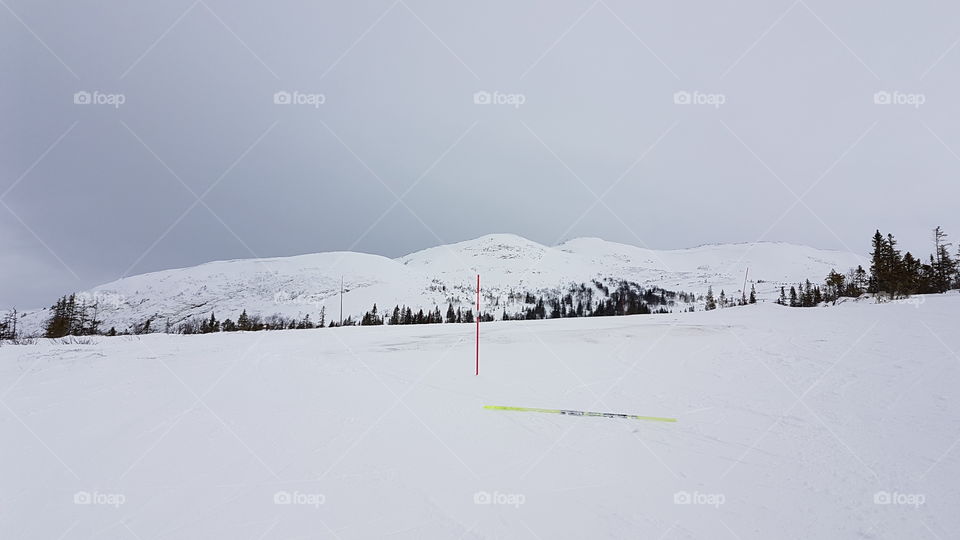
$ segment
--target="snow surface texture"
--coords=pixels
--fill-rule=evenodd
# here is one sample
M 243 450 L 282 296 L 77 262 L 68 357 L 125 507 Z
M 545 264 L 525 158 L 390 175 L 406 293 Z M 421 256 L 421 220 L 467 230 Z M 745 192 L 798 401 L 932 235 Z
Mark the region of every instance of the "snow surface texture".
M 759 298 L 771 300 L 779 295 L 780 285 L 790 286 L 807 279 L 819 284 L 832 268 L 842 273 L 860 264 L 868 265 L 861 255 L 783 243 L 708 245 L 690 249 L 657 251 L 591 238 L 574 239 L 555 247 L 547 247 L 515 235 L 495 234 L 464 242 L 432 248 L 396 259 L 351 252 L 333 252 L 280 258 L 219 261 L 188 268 L 162 271 L 129 277 L 85 291 L 86 298 L 99 301 L 102 330 L 114 326 L 120 333 L 153 317 L 153 331 L 163 330 L 167 320 L 174 326 L 190 317 L 208 317 L 212 311 L 220 320 L 237 317 L 244 308 L 249 314 L 278 315 L 300 318 L 309 313 L 315 322 L 323 306 L 328 320 L 340 318 L 340 281 L 344 279 L 343 316 L 357 319 L 377 302 L 381 313 L 401 304 L 427 311 L 439 306 L 443 314 L 449 302 L 466 310 L 476 306 L 476 274 L 481 274 L 482 308 L 500 319 L 504 309 L 513 314 L 526 307 L 519 301 L 509 301 L 509 293 L 558 296 L 567 286 L 609 278 L 703 295 L 711 285 L 718 296 L 723 289 L 729 298 L 740 298 L 746 268 L 750 268 L 747 290 L 755 283 Z M 47 316 L 46 309 L 29 312 L 22 326 L 28 332 L 39 332 Z
M 626 538 L 866 538 L 956 538 L 960 532 L 960 371 L 959 294 L 917 297 L 906 303 L 849 302 L 830 308 L 790 308 L 764 304 L 706 312 L 640 316 L 484 323 L 482 329 L 480 377 L 473 376 L 473 325 L 386 326 L 182 336 L 94 337 L 69 345 L 49 341 L 0 349 L 0 539 L 87 539 L 492 538 L 543 539 Z M 675 424 L 484 410 L 487 404 L 607 411 L 679 418 Z

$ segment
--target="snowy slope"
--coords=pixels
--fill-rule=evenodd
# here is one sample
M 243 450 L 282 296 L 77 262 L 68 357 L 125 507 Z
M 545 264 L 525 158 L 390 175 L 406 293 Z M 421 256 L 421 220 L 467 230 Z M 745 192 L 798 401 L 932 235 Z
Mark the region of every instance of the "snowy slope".
M 951 294 L 898 304 L 851 302 L 823 309 L 795 309 L 766 304 L 706 312 L 667 315 L 489 323 L 482 326 L 481 375 L 474 378 L 471 325 L 387 326 L 185 336 L 95 337 L 84 343 L 0 347 L 0 538 L 121 539 L 459 538 L 470 539 L 696 538 L 911 539 L 956 538 L 960 529 L 960 444 L 960 333 L 960 295 Z M 675 424 L 483 410 L 486 404 L 613 411 L 679 418 Z
M 552 248 L 510 234 L 497 234 L 459 243 L 432 248 L 403 257 L 399 261 L 447 284 L 462 284 L 469 287 L 471 277 L 479 272 L 486 287 L 498 290 L 520 288 L 536 291 L 571 282 L 584 282 L 599 277 L 614 277 L 665 288 L 669 290 L 705 293 L 708 285 L 739 297 L 746 269 L 750 268 L 749 283 L 755 283 L 761 296 L 772 298 L 779 293 L 779 286 L 795 284 L 805 279 L 820 282 L 832 268 L 842 272 L 866 262 L 861 255 L 785 243 L 771 243 L 710 245 L 678 250 L 653 250 L 592 238 L 574 239 Z
M 234 318 L 243 310 L 264 315 L 278 314 L 300 318 L 309 313 L 316 322 L 321 308 L 325 308 L 328 319 L 340 317 L 340 277 L 347 291 L 343 299 L 344 316 L 358 317 L 377 302 L 381 312 L 398 304 L 429 310 L 452 302 L 467 309 L 475 304 L 475 275 L 481 274 L 485 308 L 499 317 L 505 308 L 512 313 L 524 307 L 507 299 L 510 293 L 556 294 L 571 284 L 588 283 L 594 279 L 623 279 L 670 290 L 703 294 L 711 284 L 717 294 L 724 289 L 729 297 L 739 297 L 745 270 L 750 267 L 750 278 L 761 298 L 775 298 L 782 284 L 790 285 L 808 278 L 819 283 L 832 268 L 842 272 L 863 262 L 858 255 L 781 243 L 711 245 L 691 249 L 656 251 L 590 238 L 572 240 L 555 247 L 547 247 L 515 235 L 495 234 L 464 242 L 435 247 L 396 259 L 351 252 L 324 253 L 280 258 L 219 261 L 188 268 L 161 271 L 120 279 L 85 292 L 87 298 L 99 300 L 104 329 L 114 326 L 120 331 L 154 317 L 153 328 L 162 330 L 168 320 L 173 326 L 188 318 L 215 313 L 219 319 Z M 29 314 L 23 328 L 36 332 L 47 315 L 43 309 Z

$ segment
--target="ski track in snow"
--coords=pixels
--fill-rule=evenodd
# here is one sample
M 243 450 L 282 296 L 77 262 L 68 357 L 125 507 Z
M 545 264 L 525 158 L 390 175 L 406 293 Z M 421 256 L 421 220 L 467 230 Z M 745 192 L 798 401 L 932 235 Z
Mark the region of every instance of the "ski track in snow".
M 95 337 L 86 345 L 35 344 L 0 348 L 0 538 L 266 538 L 877 538 L 953 538 L 960 534 L 960 415 L 958 411 L 960 294 L 927 296 L 921 305 L 850 302 L 830 308 L 795 309 L 765 305 L 684 314 L 486 323 L 482 326 L 481 375 L 473 376 L 473 325 L 389 326 L 181 336 Z M 680 418 L 677 424 L 482 409 L 485 404 L 605 411 Z M 876 492 L 923 495 L 923 505 L 874 504 Z M 123 494 L 123 505 L 74 504 L 74 494 Z M 274 504 L 279 490 L 302 498 L 322 494 L 322 505 Z M 476 493 L 495 496 L 494 504 L 475 504 Z M 723 504 L 676 504 L 685 492 L 695 501 Z

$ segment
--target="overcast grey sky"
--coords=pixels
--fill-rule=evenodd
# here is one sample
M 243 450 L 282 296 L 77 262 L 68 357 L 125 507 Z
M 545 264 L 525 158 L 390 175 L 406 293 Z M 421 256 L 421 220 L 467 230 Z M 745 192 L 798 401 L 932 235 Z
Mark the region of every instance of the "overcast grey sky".
M 656 248 L 678 248 L 706 243 L 780 240 L 866 253 L 874 228 L 896 233 L 904 249 L 929 254 L 930 229 L 939 223 L 960 242 L 957 212 L 960 168 L 960 33 L 957 3 L 800 0 L 733 2 L 635 2 L 620 0 L 450 2 L 429 0 L 231 2 L 224 0 L 171 0 L 160 2 L 5 0 L 0 5 L 0 112 L 0 306 L 40 307 L 57 296 L 132 274 L 223 259 L 350 249 L 392 256 L 494 232 L 511 232 L 547 244 L 585 235 Z M 306 103 L 275 104 L 276 91 Z

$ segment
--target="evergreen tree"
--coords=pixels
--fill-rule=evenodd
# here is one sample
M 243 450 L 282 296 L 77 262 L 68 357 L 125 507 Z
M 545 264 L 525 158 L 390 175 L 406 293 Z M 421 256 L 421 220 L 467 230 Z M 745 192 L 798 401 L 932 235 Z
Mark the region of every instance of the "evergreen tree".
M 17 337 L 17 311 L 15 307 L 14 309 L 7 313 L 0 323 L 0 340 L 15 340 Z
M 846 277 L 832 269 L 826 278 L 825 283 L 825 292 L 824 296 L 826 301 L 831 302 L 835 302 L 840 296 L 844 295 Z
M 752 283 L 748 301 L 750 305 L 751 304 L 756 304 L 757 300 L 756 299 L 756 294 L 755 287 Z
M 48 338 L 57 338 L 66 336 L 70 334 L 72 323 L 72 307 L 68 308 L 68 304 L 72 304 L 75 298 L 71 295 L 70 297 L 64 296 L 57 301 L 50 309 L 50 316 L 46 322 L 44 336 Z
M 549 318 L 553 319 L 561 316 L 560 304 L 559 300 L 551 300 L 550 305 L 550 309 Z
M 296 329 L 311 329 L 316 328 L 314 324 L 311 320 L 309 313 L 305 315 L 303 320 L 296 324 Z M 381 323 L 382 325 L 382 318 Z
M 901 293 L 908 295 L 914 294 L 921 292 L 922 268 L 922 263 L 918 260 L 908 251 L 903 258 L 901 285 Z
M 889 273 L 886 266 L 887 258 L 885 254 L 887 248 L 885 240 L 879 230 L 876 230 L 872 240 L 872 245 L 870 273 L 868 292 L 875 294 L 881 292 L 887 284 L 887 277 Z
M 246 310 L 243 310 L 237 321 L 237 329 L 243 331 L 248 331 L 253 329 L 250 320 L 249 316 L 247 314 Z
M 875 294 L 884 293 L 893 298 L 902 293 L 905 279 L 902 256 L 896 246 L 897 242 L 891 233 L 885 239 L 877 229 L 872 241 L 873 250 L 871 254 L 871 269 L 870 285 L 867 291 Z
M 375 303 L 374 303 L 371 311 L 366 312 L 361 319 L 360 324 L 362 326 L 371 326 L 382 325 L 383 321 L 381 317 L 379 317 L 377 307 Z
M 935 247 L 934 260 L 932 264 L 934 276 L 933 289 L 937 292 L 945 292 L 951 288 L 957 269 L 956 263 L 951 257 L 949 253 L 949 247 L 953 244 L 945 241 L 948 235 L 938 226 L 934 230 Z
M 717 305 L 713 295 L 712 286 L 708 286 L 707 296 L 706 297 L 705 310 L 710 311 L 716 309 Z
M 446 315 L 446 323 L 456 323 L 456 314 L 453 308 L 452 303 L 448 303 L 448 309 Z

